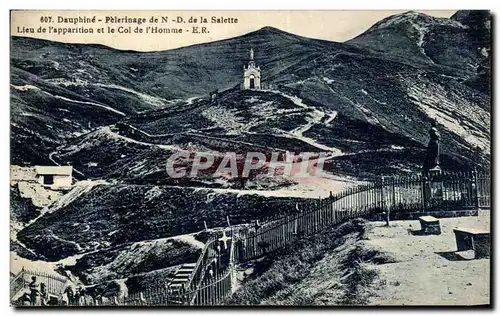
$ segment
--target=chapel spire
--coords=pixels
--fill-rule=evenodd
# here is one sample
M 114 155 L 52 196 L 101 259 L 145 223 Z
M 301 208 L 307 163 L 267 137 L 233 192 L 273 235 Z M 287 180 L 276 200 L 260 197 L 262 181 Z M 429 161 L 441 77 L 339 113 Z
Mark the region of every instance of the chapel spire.
M 248 65 L 243 67 L 244 69 L 244 76 L 243 89 L 251 89 L 260 90 L 261 88 L 260 78 L 261 72 L 260 67 L 256 65 L 255 61 L 254 60 L 254 51 L 252 47 L 250 50 L 250 60 L 248 61 Z

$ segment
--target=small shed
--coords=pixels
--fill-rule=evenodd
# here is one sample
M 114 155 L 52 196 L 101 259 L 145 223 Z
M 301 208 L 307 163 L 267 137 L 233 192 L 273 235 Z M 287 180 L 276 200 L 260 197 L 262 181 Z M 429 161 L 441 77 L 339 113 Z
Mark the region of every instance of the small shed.
M 53 188 L 60 188 L 71 187 L 72 183 L 72 166 L 35 166 L 37 182 L 41 184 Z

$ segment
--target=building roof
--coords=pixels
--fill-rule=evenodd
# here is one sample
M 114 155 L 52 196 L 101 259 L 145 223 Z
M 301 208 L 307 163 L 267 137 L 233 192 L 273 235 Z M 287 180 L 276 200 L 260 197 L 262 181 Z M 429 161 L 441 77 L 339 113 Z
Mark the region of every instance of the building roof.
M 72 174 L 72 166 L 35 166 L 36 171 L 37 175 L 66 175 L 71 176 Z

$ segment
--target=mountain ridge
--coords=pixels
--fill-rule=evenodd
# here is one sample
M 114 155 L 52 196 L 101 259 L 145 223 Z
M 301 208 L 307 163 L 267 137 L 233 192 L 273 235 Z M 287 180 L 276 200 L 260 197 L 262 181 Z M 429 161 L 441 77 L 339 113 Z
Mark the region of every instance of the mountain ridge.
M 303 36 L 291 33 L 272 26 L 265 26 L 258 29 L 239 35 L 232 37 L 217 40 L 209 42 L 197 43 L 175 48 L 162 50 L 140 51 L 129 49 L 123 49 L 117 48 L 103 44 L 95 43 L 70 43 L 61 41 L 45 39 L 27 36 L 17 35 L 11 36 L 11 42 L 21 39 L 29 39 L 43 43 L 58 43 L 62 45 L 66 44 L 68 45 L 95 48 L 102 48 L 127 53 L 159 53 L 168 52 L 205 45 L 237 39 L 243 37 L 248 37 L 265 34 L 271 34 L 294 37 L 299 39 L 303 39 L 327 43 L 341 44 L 345 43 L 330 40 L 313 38 Z
M 489 26 L 490 16 L 488 11 L 457 11 L 451 18 L 438 18 L 415 12 L 410 11 L 403 14 L 392 15 L 378 22 L 365 32 L 350 40 L 347 43 L 389 56 L 410 60 L 421 64 L 436 65 L 448 69 L 457 76 L 465 80 L 478 75 L 478 66 L 489 67 L 489 52 L 490 31 Z M 483 82 L 481 91 L 489 92 L 487 82 Z
M 448 85 L 465 80 L 461 77 L 453 78 L 454 73 L 442 72 L 440 66 L 427 62 L 409 63 L 395 58 L 390 54 L 368 53 L 367 49 L 341 43 L 305 38 L 271 27 L 264 27 L 258 30 L 233 38 L 160 52 L 135 53 L 128 51 L 120 51 L 100 45 L 61 44 L 28 38 L 12 38 L 13 55 L 11 68 L 17 77 L 11 83 L 15 86 L 35 85 L 44 80 L 44 93 L 62 89 L 76 95 L 80 95 L 85 102 L 91 102 L 131 115 L 172 106 L 186 98 L 194 96 L 202 97 L 215 89 L 223 90 L 233 88 L 241 79 L 242 67 L 247 60 L 248 48 L 255 47 L 256 61 L 263 69 L 263 81 L 265 85 L 278 87 L 298 96 L 330 106 L 337 111 L 347 111 L 363 120 L 374 120 L 365 114 L 377 109 L 387 96 L 383 95 L 376 99 L 366 92 L 375 89 L 375 84 L 393 91 L 380 78 L 385 77 L 397 87 L 400 83 L 402 76 L 413 76 L 412 72 L 425 73 L 427 78 L 439 76 L 450 76 L 450 80 L 439 79 L 439 85 Z M 445 21 L 418 13 L 409 12 L 389 17 L 377 23 L 361 36 L 369 34 L 391 20 L 423 19 L 427 21 Z M 19 101 L 29 96 L 27 103 L 38 102 L 46 103 L 43 95 L 30 96 L 36 90 L 22 91 L 14 90 Z M 358 89 L 367 96 L 362 98 L 352 88 L 361 84 L 349 74 L 360 68 L 359 76 L 370 78 L 367 86 Z M 13 121 L 22 128 L 29 129 L 25 122 L 36 116 L 24 116 L 18 124 L 16 115 Z M 474 76 L 468 79 L 472 84 L 481 86 L 488 73 L 482 73 L 478 83 Z M 337 81 L 343 82 L 343 86 L 337 86 L 332 77 L 338 77 Z M 361 103 L 373 103 L 370 110 Z M 119 122 L 119 118 L 108 122 L 112 124 Z M 90 130 L 86 127 L 79 130 L 84 133 Z M 469 15 L 457 13 L 463 19 Z M 409 105 L 406 97 L 400 101 Z M 386 71 L 378 70 L 382 64 Z M 478 98 L 467 91 L 471 98 Z M 389 111 L 383 115 L 392 115 Z

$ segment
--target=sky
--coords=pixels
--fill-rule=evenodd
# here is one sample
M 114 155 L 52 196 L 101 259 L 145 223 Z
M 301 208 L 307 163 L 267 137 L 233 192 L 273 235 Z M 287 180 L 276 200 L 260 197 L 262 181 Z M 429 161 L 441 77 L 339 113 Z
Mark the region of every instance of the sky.
M 101 44 L 122 50 L 151 51 L 165 50 L 239 36 L 267 26 L 272 26 L 287 32 L 307 37 L 342 42 L 351 39 L 365 31 L 378 21 L 391 15 L 406 12 L 377 10 L 367 11 L 214 11 L 48 11 L 33 10 L 29 11 L 11 11 L 11 35 L 26 36 L 70 43 L 84 43 Z M 418 11 L 432 16 L 448 18 L 457 11 Z M 133 23 L 117 23 L 118 18 L 143 18 L 147 21 L 141 24 Z M 92 29 L 94 33 L 70 33 L 62 34 L 63 31 L 82 27 Z M 164 30 L 182 29 L 183 33 L 151 33 L 152 27 Z M 67 18 L 85 17 L 87 22 L 81 24 Z M 230 23 L 211 23 L 212 17 L 223 19 Z M 182 17 L 182 23 L 172 22 Z M 157 18 L 158 22 L 150 22 L 151 18 Z M 201 23 L 202 18 L 207 19 L 207 23 Z M 166 22 L 161 22 L 163 18 L 167 18 Z M 207 32 L 203 33 L 202 26 Z

